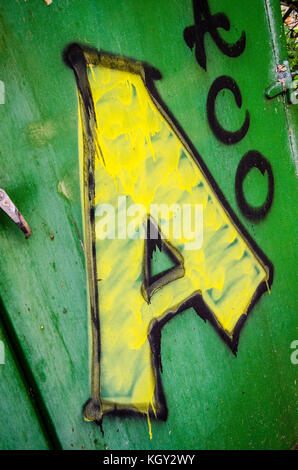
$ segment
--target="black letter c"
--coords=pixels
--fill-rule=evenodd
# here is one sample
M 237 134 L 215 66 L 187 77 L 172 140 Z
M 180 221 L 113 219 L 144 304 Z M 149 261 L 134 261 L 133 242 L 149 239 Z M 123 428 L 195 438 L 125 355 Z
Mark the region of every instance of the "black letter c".
M 214 81 L 209 91 L 207 101 L 207 116 L 210 127 L 217 139 L 227 145 L 236 144 L 244 138 L 249 128 L 250 119 L 248 110 L 246 112 L 245 121 L 240 129 L 234 132 L 228 131 L 221 126 L 216 116 L 215 109 L 215 102 L 219 92 L 224 89 L 229 89 L 233 94 L 238 108 L 241 108 L 242 104 L 242 99 L 239 87 L 234 79 L 228 76 L 221 76 Z

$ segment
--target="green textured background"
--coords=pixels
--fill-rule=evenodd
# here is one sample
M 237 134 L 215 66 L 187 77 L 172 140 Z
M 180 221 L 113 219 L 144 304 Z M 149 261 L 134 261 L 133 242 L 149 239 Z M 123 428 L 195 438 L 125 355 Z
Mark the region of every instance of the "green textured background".
M 0 79 L 6 84 L 5 104 L 0 106 L 0 147 L 1 169 L 0 186 L 5 189 L 31 225 L 33 233 L 29 241 L 4 214 L 0 214 L 0 294 L 2 302 L 0 316 L 0 339 L 5 342 L 6 363 L 0 366 L 0 449 L 37 449 L 60 446 L 67 449 L 285 449 L 294 447 L 298 435 L 296 381 L 298 368 L 290 362 L 290 345 L 297 337 L 296 265 L 297 209 L 294 139 L 290 144 L 289 132 L 297 136 L 297 106 L 287 105 L 284 96 L 267 101 L 264 96 L 264 89 L 274 82 L 277 61 L 286 59 L 282 26 L 278 0 L 209 1 L 212 12 L 222 11 L 229 16 L 232 31 L 220 33 L 231 43 L 245 30 L 247 37 L 246 49 L 240 57 L 232 59 L 222 54 L 207 33 L 205 39 L 207 58 L 207 72 L 200 68 L 183 39 L 184 27 L 194 24 L 191 0 L 56 0 L 48 7 L 43 0 L 0 0 Z M 196 147 L 237 215 L 274 265 L 275 275 L 271 295 L 264 294 L 252 312 L 240 336 L 239 353 L 236 359 L 209 324 L 205 324 L 190 310 L 180 315 L 164 327 L 162 337 L 163 383 L 169 411 L 168 422 L 152 422 L 153 439 L 149 439 L 147 420 L 143 418 L 126 418 L 104 417 L 104 438 L 97 426 L 83 421 L 80 409 L 89 396 L 89 373 L 86 287 L 84 258 L 77 230 L 82 231 L 78 165 L 76 85 L 72 71 L 63 64 L 62 55 L 63 48 L 73 41 L 148 62 L 160 70 L 164 78 L 156 84 L 163 99 Z M 251 149 L 260 151 L 271 163 L 275 180 L 274 202 L 268 216 L 257 224 L 248 222 L 241 214 L 235 199 L 234 183 L 237 166 L 242 156 Z M 243 121 L 245 109 L 249 110 L 251 118 L 250 128 L 245 138 L 234 146 L 225 146 L 215 139 L 209 128 L 205 110 L 208 91 L 214 79 L 221 75 L 230 75 L 236 80 L 242 93 L 243 105 L 241 111 L 236 107 L 231 93 L 220 94 L 217 101 L 222 124 L 230 130 L 237 129 Z M 254 170 L 245 183 L 247 199 L 256 204 L 261 203 L 266 191 L 267 179 Z

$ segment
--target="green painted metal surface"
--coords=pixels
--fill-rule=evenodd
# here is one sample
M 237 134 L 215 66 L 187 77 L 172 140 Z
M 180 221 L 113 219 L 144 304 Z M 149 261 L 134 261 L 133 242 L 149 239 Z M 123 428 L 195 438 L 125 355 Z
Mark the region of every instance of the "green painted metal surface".
M 46 431 L 42 427 L 40 418 L 34 409 L 35 404 L 32 400 L 32 390 L 29 384 L 25 380 L 8 340 L 6 333 L 0 323 L 0 348 L 1 352 L 0 371 L 0 394 L 1 398 L 0 417 L 0 435 L 1 449 L 14 450 L 24 450 L 33 449 L 44 450 L 49 448 L 49 444 Z
M 220 34 L 232 44 L 246 31 L 246 48 L 239 57 L 231 58 L 221 53 L 209 34 L 205 35 L 207 71 L 200 67 L 183 38 L 183 30 L 194 23 L 192 2 L 171 0 L 125 1 L 108 0 L 83 2 L 76 0 L 54 0 L 49 7 L 42 0 L 8 1 L 0 0 L 0 79 L 5 83 L 5 104 L 0 106 L 1 134 L 1 184 L 32 226 L 32 236 L 28 241 L 4 214 L 0 214 L 0 252 L 1 260 L 0 293 L 7 325 L 15 334 L 19 358 L 23 358 L 36 391 L 38 420 L 11 355 L 7 352 L 6 363 L 0 366 L 1 382 L 1 416 L 0 449 L 46 447 L 46 433 L 52 436 L 50 445 L 71 449 L 282 449 L 294 447 L 297 434 L 297 399 L 296 390 L 297 368 L 290 360 L 290 345 L 297 337 L 296 265 L 295 252 L 296 224 L 295 133 L 297 129 L 297 111 L 282 95 L 268 101 L 263 92 L 275 79 L 276 66 L 286 59 L 278 1 L 245 1 L 239 6 L 233 0 L 209 1 L 211 13 L 224 12 L 230 20 L 231 31 L 220 30 Z M 82 230 L 78 164 L 76 84 L 72 73 L 62 60 L 62 51 L 71 41 L 147 62 L 161 71 L 163 79 L 155 83 L 160 95 L 195 146 L 239 219 L 273 264 L 275 273 L 270 295 L 265 293 L 252 311 L 240 337 L 238 356 L 234 356 L 209 323 L 205 323 L 190 309 L 166 324 L 162 334 L 163 384 L 169 411 L 167 422 L 152 421 L 152 441 L 149 437 L 146 418 L 104 416 L 104 438 L 97 425 L 82 421 L 82 405 L 89 397 L 89 377 L 87 303 L 84 256 L 81 245 Z M 250 222 L 242 213 L 235 198 L 235 176 L 241 157 L 250 150 L 259 150 L 271 164 L 274 177 L 274 199 L 268 215 L 260 222 Z M 218 96 L 216 107 L 222 126 L 232 131 L 242 126 L 246 108 L 250 114 L 250 125 L 246 136 L 236 145 L 224 145 L 211 132 L 206 113 L 207 94 L 214 80 L 221 75 L 229 75 L 237 82 L 242 94 L 242 108 L 237 108 L 232 93 L 225 91 Z M 244 190 L 250 204 L 261 205 L 267 192 L 267 177 L 253 169 L 246 180 Z M 13 407 L 18 394 L 17 410 Z

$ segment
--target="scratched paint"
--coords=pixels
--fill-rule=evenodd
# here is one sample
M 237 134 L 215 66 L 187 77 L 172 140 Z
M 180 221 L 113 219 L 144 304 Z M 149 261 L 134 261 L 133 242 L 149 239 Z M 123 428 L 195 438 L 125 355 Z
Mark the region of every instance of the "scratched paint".
M 82 96 L 79 92 L 80 111 L 79 126 L 82 198 L 85 212 L 87 207 L 86 182 L 90 143 L 89 126 L 91 131 L 92 146 L 95 150 L 94 177 L 94 198 L 95 220 L 94 224 L 95 260 L 97 278 L 95 292 L 89 281 L 90 305 L 94 304 L 92 295 L 98 299 L 100 337 L 92 335 L 93 360 L 100 343 L 100 369 L 93 368 L 92 378 L 93 400 L 85 409 L 85 419 L 100 421 L 103 413 L 118 409 L 129 409 L 158 416 L 161 412 L 157 392 L 157 377 L 148 336 L 154 323 L 183 306 L 186 300 L 199 294 L 212 313 L 217 328 L 232 340 L 239 319 L 246 315 L 258 288 L 269 280 L 269 269 L 255 252 L 232 220 L 185 142 L 171 121 L 150 93 L 144 81 L 144 71 L 140 65 L 134 69 L 131 63 L 122 57 L 117 68 L 117 59 L 105 59 L 103 64 L 98 56 L 96 61 L 87 65 L 87 76 L 94 107 L 94 117 L 86 122 L 86 110 Z M 149 218 L 150 204 L 202 204 L 204 211 L 204 241 L 200 250 L 186 251 L 184 238 L 175 239 L 168 233 L 168 242 L 183 256 L 184 276 L 171 282 L 154 292 L 149 302 L 142 293 L 143 265 L 146 240 L 142 239 L 111 239 L 102 237 L 100 219 L 100 204 L 112 204 L 118 218 L 118 196 L 126 196 L 127 204 L 144 204 Z M 85 219 L 85 238 L 90 236 L 89 215 Z M 134 220 L 139 228 L 145 223 L 144 216 Z M 90 318 L 94 334 L 95 321 L 93 312 Z M 87 255 L 90 282 L 90 269 L 95 267 L 89 263 Z M 98 394 L 94 398 L 94 386 Z
M 4 82 L 0 80 L 0 104 L 5 104 L 5 86 Z

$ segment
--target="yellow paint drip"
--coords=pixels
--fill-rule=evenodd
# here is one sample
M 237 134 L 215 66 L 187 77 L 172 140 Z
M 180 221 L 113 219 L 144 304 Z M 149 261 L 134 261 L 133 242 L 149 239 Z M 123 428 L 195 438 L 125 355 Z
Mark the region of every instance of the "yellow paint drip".
M 150 440 L 152 440 L 152 432 L 150 419 L 149 414 L 149 408 L 148 406 L 147 417 L 148 427 Z
M 270 294 L 271 296 L 271 291 L 267 280 L 266 278 L 266 284 L 269 296 Z

